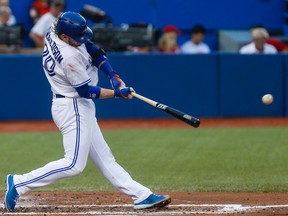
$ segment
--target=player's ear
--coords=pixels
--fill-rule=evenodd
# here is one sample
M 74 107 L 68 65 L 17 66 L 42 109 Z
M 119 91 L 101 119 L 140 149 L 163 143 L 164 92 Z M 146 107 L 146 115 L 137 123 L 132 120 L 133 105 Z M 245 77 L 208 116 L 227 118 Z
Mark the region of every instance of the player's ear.
M 59 34 L 61 35 L 58 35 L 61 40 L 65 41 L 65 42 L 69 40 L 69 37 L 68 36 L 64 34 Z

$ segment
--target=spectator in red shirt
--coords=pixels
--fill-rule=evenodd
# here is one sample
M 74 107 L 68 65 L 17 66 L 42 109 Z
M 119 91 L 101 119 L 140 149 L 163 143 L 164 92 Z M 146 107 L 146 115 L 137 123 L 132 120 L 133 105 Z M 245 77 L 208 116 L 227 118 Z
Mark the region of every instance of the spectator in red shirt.
M 48 3 L 48 0 L 35 0 L 32 4 L 32 5 L 29 12 L 31 18 L 34 25 L 37 21 L 38 21 L 41 16 L 50 11 L 50 7 Z
M 272 37 L 268 38 L 267 37 L 266 43 L 267 43 L 274 46 L 277 50 L 279 52 L 288 52 L 288 47 L 285 43 L 278 39 L 274 38 L 270 38 Z

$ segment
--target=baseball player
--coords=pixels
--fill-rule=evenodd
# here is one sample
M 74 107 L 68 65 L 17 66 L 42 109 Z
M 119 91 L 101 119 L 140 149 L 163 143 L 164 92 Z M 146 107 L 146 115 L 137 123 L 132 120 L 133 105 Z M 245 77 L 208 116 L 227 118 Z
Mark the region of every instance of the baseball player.
M 63 135 L 63 144 L 65 153 L 63 158 L 49 163 L 43 167 L 21 175 L 7 175 L 7 189 L 4 200 L 5 208 L 9 211 L 14 211 L 17 200 L 20 196 L 31 190 L 45 186 L 63 178 L 74 176 L 80 174 L 85 168 L 88 156 L 102 173 L 112 184 L 115 188 L 131 197 L 134 201 L 134 209 L 143 209 L 155 207 L 162 207 L 167 205 L 172 201 L 169 195 L 156 195 L 148 188 L 133 180 L 129 174 L 117 163 L 99 128 L 95 114 L 95 105 L 92 99 L 103 98 L 111 98 L 116 97 L 130 99 L 130 93 L 134 91 L 132 88 L 124 86 L 125 84 L 119 76 L 112 68 L 103 50 L 96 47 L 90 40 L 93 35 L 91 29 L 87 26 L 86 21 L 80 14 L 68 11 L 61 14 L 47 33 L 45 37 L 45 44 L 43 52 L 43 66 L 45 74 L 50 84 L 53 93 L 52 108 L 52 116 L 55 123 Z M 98 69 L 105 72 L 110 79 L 113 89 L 107 89 L 97 86 L 98 78 Z

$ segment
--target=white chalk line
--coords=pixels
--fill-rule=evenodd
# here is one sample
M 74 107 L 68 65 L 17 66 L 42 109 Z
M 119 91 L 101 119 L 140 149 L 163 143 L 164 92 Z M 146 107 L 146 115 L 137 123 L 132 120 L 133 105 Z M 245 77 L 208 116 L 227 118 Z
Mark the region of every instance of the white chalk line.
M 106 211 L 100 210 L 106 208 L 133 208 L 133 205 L 129 204 L 115 205 L 99 205 L 93 204 L 91 205 L 57 205 L 58 211 L 60 207 L 61 208 L 87 208 L 87 211 L 77 212 L 48 212 L 44 211 L 30 212 L 6 212 L 1 214 L 6 215 L 40 215 L 38 214 L 53 215 L 118 215 L 116 216 L 125 215 L 143 215 L 144 212 L 146 216 L 147 215 L 171 215 L 194 214 L 222 214 L 240 213 L 243 212 L 261 210 L 271 208 L 288 208 L 288 205 L 274 205 L 252 206 L 246 206 L 239 204 L 188 204 L 170 205 L 166 211 L 162 211 L 158 210 L 154 211 L 141 210 L 135 211 L 110 211 L 104 210 Z M 51 207 L 52 208 L 56 206 L 52 205 L 36 205 L 20 204 L 16 207 L 23 208 L 47 208 Z M 181 209 L 177 210 L 177 209 L 182 207 L 186 207 L 187 208 L 192 207 L 197 208 L 210 207 L 214 210 L 200 210 L 202 209 L 185 210 Z M 99 211 L 92 211 L 88 209 L 92 207 L 100 209 Z M 5 207 L 2 205 L 2 209 Z

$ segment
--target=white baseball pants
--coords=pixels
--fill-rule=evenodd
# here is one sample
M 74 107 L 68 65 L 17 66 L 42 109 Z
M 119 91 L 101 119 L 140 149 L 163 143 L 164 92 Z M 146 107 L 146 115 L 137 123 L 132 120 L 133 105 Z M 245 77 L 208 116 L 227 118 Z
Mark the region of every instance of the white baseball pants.
M 21 195 L 31 190 L 48 185 L 60 179 L 77 175 L 83 171 L 87 162 L 88 156 L 98 168 L 101 172 L 112 184 L 116 189 L 128 195 L 133 199 L 135 203 L 140 202 L 147 198 L 152 192 L 144 186 L 133 180 L 129 174 L 117 163 L 109 147 L 103 137 L 95 116 L 95 104 L 91 99 L 77 98 L 54 98 L 52 105 L 52 113 L 53 119 L 63 136 L 63 142 L 65 153 L 64 158 L 49 163 L 43 167 L 22 175 L 14 175 L 14 182 L 17 192 Z

